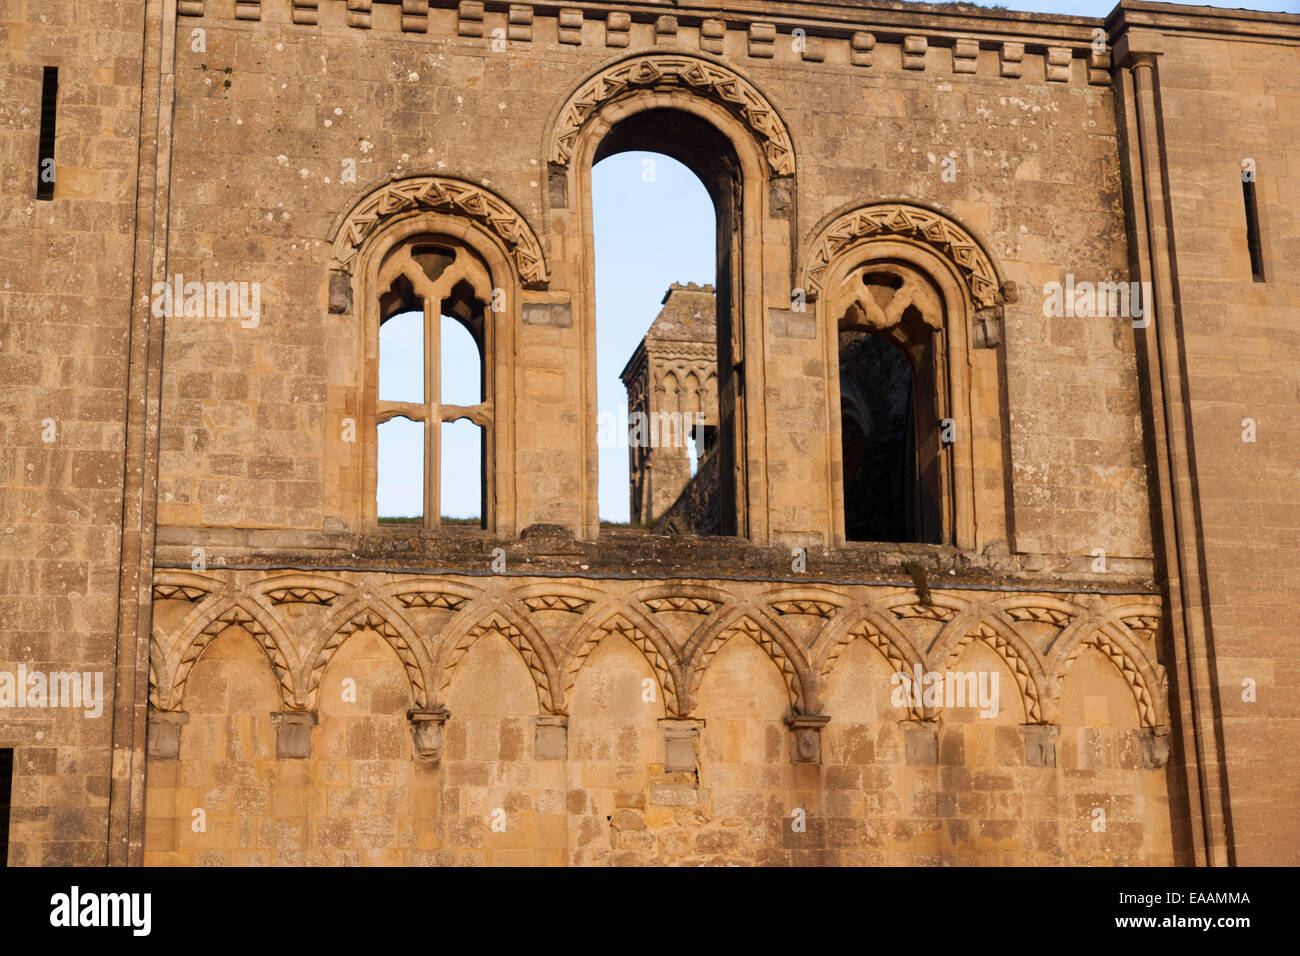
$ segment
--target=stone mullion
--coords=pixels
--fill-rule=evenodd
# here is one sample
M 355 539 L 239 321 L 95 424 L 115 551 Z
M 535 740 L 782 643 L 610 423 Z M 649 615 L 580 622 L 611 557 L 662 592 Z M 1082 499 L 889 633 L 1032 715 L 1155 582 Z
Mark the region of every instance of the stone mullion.
M 440 528 L 441 478 L 440 474 L 441 416 L 440 313 L 441 296 L 424 296 L 425 392 L 425 490 L 424 527 L 428 529 Z

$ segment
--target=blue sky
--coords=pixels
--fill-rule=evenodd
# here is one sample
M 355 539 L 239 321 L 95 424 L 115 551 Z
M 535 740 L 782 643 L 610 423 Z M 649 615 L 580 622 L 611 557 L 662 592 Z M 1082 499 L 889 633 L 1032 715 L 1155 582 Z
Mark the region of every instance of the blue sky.
M 601 413 L 618 415 L 627 398 L 618 374 L 658 312 L 663 294 L 672 282 L 714 282 L 714 216 L 711 202 L 698 179 L 680 163 L 659 154 L 632 152 L 609 157 L 592 169 L 596 257 L 598 402 Z M 422 511 L 422 426 L 399 419 L 381 429 L 379 509 L 380 515 L 415 515 Z M 463 421 L 442 427 L 442 514 L 455 517 L 479 515 L 479 459 L 477 427 Z M 420 401 L 422 344 L 420 322 L 394 319 L 385 324 L 381 342 L 381 397 Z M 472 341 L 456 322 L 443 319 L 443 402 L 467 405 L 478 400 L 477 360 Z M 629 509 L 626 447 L 600 448 L 600 516 L 604 520 L 627 521 Z M 999 5 L 1013 10 L 1104 17 L 1117 5 L 1111 0 L 1003 0 Z M 1300 0 L 1252 0 L 1247 9 L 1300 13 Z
M 1001 6 L 1011 10 L 1105 18 L 1118 4 L 1118 0 L 1061 0 L 1057 2 L 1037 2 L 1033 0 L 1000 0 L 999 4 L 978 3 L 977 6 Z M 1300 0 L 1252 0 L 1248 3 L 1237 4 L 1227 3 L 1215 4 L 1193 3 L 1182 3 L 1178 0 L 1167 0 L 1180 5 L 1213 5 L 1231 9 L 1246 9 L 1260 11 L 1289 12 L 1300 12 Z

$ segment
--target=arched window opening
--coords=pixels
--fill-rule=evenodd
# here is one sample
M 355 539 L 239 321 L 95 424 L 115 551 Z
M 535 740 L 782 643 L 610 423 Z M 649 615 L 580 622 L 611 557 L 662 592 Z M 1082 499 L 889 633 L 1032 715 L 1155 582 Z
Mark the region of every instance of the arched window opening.
M 592 177 L 596 245 L 598 410 L 624 420 L 628 451 L 601 447 L 599 499 L 602 524 L 629 523 L 659 532 L 736 535 L 744 527 L 743 474 L 743 366 L 739 361 L 738 274 L 743 230 L 740 217 L 740 163 L 729 140 L 704 119 L 674 109 L 654 109 L 633 114 L 612 126 L 596 151 Z M 658 315 L 646 311 L 649 296 L 662 296 Z
M 491 324 L 486 321 L 494 289 L 486 265 L 463 245 L 423 238 L 401 244 L 386 256 L 379 272 L 379 355 L 374 420 L 378 432 L 375 481 L 377 516 L 382 523 L 409 523 L 435 529 L 445 523 L 487 526 L 491 496 L 490 434 L 492 426 L 490 395 Z
M 938 293 L 918 274 L 906 269 L 873 267 L 854 270 L 840 287 L 839 368 L 845 540 L 852 541 L 939 543 L 944 537 L 942 508 L 944 453 L 940 382 L 942 307 Z

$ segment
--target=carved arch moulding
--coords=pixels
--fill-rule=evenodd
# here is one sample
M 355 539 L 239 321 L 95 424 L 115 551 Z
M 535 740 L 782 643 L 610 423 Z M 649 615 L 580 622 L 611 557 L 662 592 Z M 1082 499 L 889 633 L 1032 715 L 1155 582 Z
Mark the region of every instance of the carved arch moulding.
M 902 237 L 929 246 L 953 264 L 961 274 L 976 309 L 993 308 L 1010 300 L 1009 289 L 1005 289 L 995 265 L 980 243 L 964 228 L 948 216 L 930 208 L 910 203 L 890 202 L 862 206 L 837 216 L 818 233 L 810 248 L 800 278 L 800 284 L 809 299 L 815 299 L 822 292 L 822 281 L 828 265 L 840 254 L 862 240 L 877 238 Z
M 523 216 L 511 204 L 490 190 L 458 178 L 435 175 L 413 175 L 386 181 L 365 193 L 336 220 L 330 231 L 331 253 L 329 269 L 351 275 L 359 251 L 369 237 L 386 222 L 412 211 L 426 210 L 461 216 L 482 226 L 504 247 L 514 264 L 524 287 L 531 289 L 545 288 L 549 280 L 549 272 L 541 244 Z
M 583 127 L 607 104 L 641 90 L 684 88 L 717 102 L 748 127 L 762 147 L 771 176 L 792 176 L 795 172 L 795 155 L 788 129 L 774 107 L 752 84 L 722 64 L 693 55 L 637 55 L 609 66 L 589 79 L 564 103 L 553 125 L 548 150 L 548 160 L 554 166 L 567 168 L 572 160 L 577 139 Z

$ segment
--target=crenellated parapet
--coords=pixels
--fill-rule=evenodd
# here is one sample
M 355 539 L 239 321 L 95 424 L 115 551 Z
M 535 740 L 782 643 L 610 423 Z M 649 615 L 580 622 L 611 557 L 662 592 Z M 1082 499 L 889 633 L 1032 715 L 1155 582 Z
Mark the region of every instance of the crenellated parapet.
M 177 0 L 177 12 L 185 21 L 226 19 L 320 29 L 398 33 L 421 39 L 479 43 L 490 52 L 504 52 L 513 45 L 585 47 L 615 51 L 656 49 L 750 60 L 801 63 L 815 69 L 845 66 L 868 73 L 898 70 L 952 76 L 982 76 L 1065 84 L 1110 85 L 1110 57 L 1101 20 L 1075 17 L 1036 18 L 1032 23 L 1007 11 L 960 9 L 912 4 L 900 9 L 858 9 L 792 2 L 771 4 L 759 15 L 680 3 L 665 13 L 661 7 L 637 4 L 577 3 L 559 8 L 478 0 L 300 0 L 282 3 L 271 0 Z

